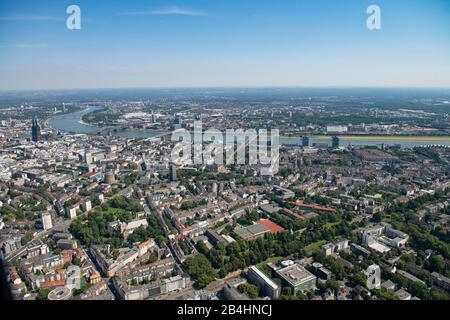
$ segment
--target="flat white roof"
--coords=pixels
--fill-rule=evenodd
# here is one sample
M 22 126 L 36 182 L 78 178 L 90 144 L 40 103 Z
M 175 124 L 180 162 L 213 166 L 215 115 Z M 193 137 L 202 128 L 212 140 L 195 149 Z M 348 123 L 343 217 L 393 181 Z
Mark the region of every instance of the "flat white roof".
M 278 287 L 279 286 L 275 283 L 267 276 L 255 266 L 250 266 L 249 269 L 251 269 L 253 271 L 260 277 L 271 287 L 274 289 L 277 289 Z
M 369 247 L 381 253 L 384 253 L 390 251 L 390 248 L 379 242 L 376 241 L 369 245 Z

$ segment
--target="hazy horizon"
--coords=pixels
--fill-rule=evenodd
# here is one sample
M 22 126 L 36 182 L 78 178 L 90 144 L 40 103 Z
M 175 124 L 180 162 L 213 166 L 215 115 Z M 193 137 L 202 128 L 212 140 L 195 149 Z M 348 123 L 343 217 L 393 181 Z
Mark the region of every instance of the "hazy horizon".
M 402 101 L 407 102 L 415 99 L 425 103 L 418 104 L 423 107 L 434 105 L 427 99 L 437 99 L 442 102 L 442 108 L 450 101 L 450 88 L 408 88 L 354 87 L 210 87 L 182 88 L 104 88 L 72 89 L 40 90 L 23 90 L 1 91 L 0 100 L 0 107 L 17 104 L 43 102 L 47 100 L 55 102 L 76 101 L 117 100 L 129 99 L 134 100 L 141 100 L 157 98 L 169 98 L 169 97 L 202 99 L 209 98 L 233 97 L 251 100 L 282 99 L 294 99 L 339 97 L 343 99 L 354 98 L 370 101 L 374 99 L 383 105 L 392 103 L 397 104 Z
M 245 86 L 232 85 L 228 86 L 174 86 L 160 87 L 156 86 L 128 87 L 125 86 L 121 87 L 85 87 L 63 88 L 49 88 L 27 89 L 0 89 L 0 92 L 6 93 L 23 92 L 48 92 L 79 91 L 92 91 L 125 90 L 143 90 L 159 91 L 191 90 L 193 91 L 200 90 L 261 90 L 265 89 L 270 90 L 346 90 L 392 90 L 409 91 L 413 90 L 424 91 L 450 91 L 450 86 L 446 87 L 432 86 L 362 86 L 354 85 L 340 86 L 336 85 L 300 86 L 276 86 L 278 85 L 266 86 L 247 85 Z

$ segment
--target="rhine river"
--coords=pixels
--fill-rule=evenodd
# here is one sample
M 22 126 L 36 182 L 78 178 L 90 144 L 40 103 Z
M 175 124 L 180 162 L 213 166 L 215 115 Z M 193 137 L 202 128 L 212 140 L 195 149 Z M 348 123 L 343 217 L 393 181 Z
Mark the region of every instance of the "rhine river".
M 103 128 L 82 123 L 81 119 L 83 115 L 103 108 L 99 106 L 91 106 L 84 110 L 64 115 L 52 117 L 47 121 L 47 125 L 51 128 L 64 132 L 77 133 L 87 133 L 94 134 L 102 131 L 105 132 Z M 368 139 L 353 137 L 340 137 L 340 146 L 357 145 L 398 145 L 405 147 L 410 147 L 428 145 L 445 145 L 450 147 L 450 141 L 437 141 L 427 137 L 420 138 L 418 137 L 412 137 L 410 142 L 404 138 L 396 140 L 394 136 L 384 139 L 381 137 L 371 137 Z M 170 134 L 170 132 L 137 130 L 125 130 L 123 131 L 112 132 L 113 135 L 128 138 L 149 138 L 166 134 Z M 301 137 L 280 137 L 280 143 L 287 145 L 294 145 L 301 142 Z M 309 143 L 331 143 L 329 138 L 312 136 Z

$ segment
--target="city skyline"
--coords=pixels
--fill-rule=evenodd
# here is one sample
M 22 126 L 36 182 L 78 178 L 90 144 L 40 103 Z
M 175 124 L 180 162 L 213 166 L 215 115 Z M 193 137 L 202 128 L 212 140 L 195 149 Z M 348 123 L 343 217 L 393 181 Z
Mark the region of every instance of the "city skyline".
M 44 92 L 2 94 L 3 106 L 0 118 L 0 260 L 5 266 L 8 299 L 31 300 L 145 300 L 156 308 L 160 300 L 176 300 L 177 306 L 164 311 L 183 315 L 193 313 L 189 301 L 202 300 L 204 317 L 215 314 L 207 303 L 219 301 L 224 307 L 238 300 L 255 301 L 254 314 L 269 313 L 274 299 L 286 302 L 272 305 L 274 314 L 294 300 L 330 301 L 363 300 L 450 300 L 450 281 L 448 232 L 450 224 L 450 153 L 449 98 L 442 96 L 443 90 L 261 90 L 116 90 L 83 92 L 76 90 L 50 95 Z
M 346 1 L 345 5 L 326 1 L 238 1 L 162 1 L 123 3 L 116 1 L 101 2 L 97 1 L 48 1 L 37 4 L 30 1 L 3 1 L 0 6 L 0 90 L 127 88 L 260 87 L 450 87 L 449 38 L 449 4 L 445 1 Z M 67 30 L 66 25 L 66 7 L 76 3 L 81 9 L 81 30 Z M 377 4 L 381 9 L 382 30 L 367 30 L 367 6 Z

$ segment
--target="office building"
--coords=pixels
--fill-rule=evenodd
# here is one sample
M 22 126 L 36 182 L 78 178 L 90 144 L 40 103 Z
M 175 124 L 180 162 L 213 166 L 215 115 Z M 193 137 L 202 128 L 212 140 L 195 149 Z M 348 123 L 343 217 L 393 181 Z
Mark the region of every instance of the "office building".
M 274 282 L 266 275 L 255 266 L 249 267 L 248 275 L 249 281 L 259 287 L 261 293 L 273 299 L 280 297 L 281 290 L 279 286 Z
M 348 132 L 348 126 L 340 125 L 329 125 L 331 126 L 327 126 L 327 133 L 344 133 Z
M 339 148 L 340 144 L 340 140 L 339 137 L 335 136 L 333 136 L 332 139 L 332 148 Z
M 276 271 L 278 275 L 286 285 L 292 288 L 295 293 L 299 291 L 303 292 L 308 291 L 312 291 L 316 289 L 316 282 L 317 278 L 311 273 L 302 266 L 298 265 L 299 264 L 295 264 L 281 269 Z
M 305 136 L 303 136 L 302 139 L 302 146 L 304 147 L 308 147 L 310 146 L 310 142 L 309 137 Z
M 76 218 L 77 214 L 77 209 L 78 211 L 79 206 L 80 205 L 76 204 L 75 205 L 67 207 L 65 209 L 66 216 L 70 219 L 72 219 Z
M 76 240 L 73 240 L 61 239 L 56 242 L 57 247 L 64 250 L 71 249 L 75 249 L 78 247 L 77 244 Z
M 177 178 L 176 165 L 171 163 L 169 166 L 169 180 L 172 181 L 177 181 Z
M 81 202 L 81 208 L 83 212 L 88 212 L 92 209 L 92 205 L 90 200 L 85 200 L 87 201 Z
M 450 279 L 448 278 L 443 275 L 436 272 L 432 272 L 431 275 L 432 280 L 435 285 L 445 290 L 450 292 Z
M 52 222 L 51 214 L 48 212 L 42 213 L 42 217 L 41 215 L 42 221 L 42 225 L 44 230 L 47 230 L 52 228 L 53 227 Z
M 84 162 L 88 165 L 92 164 L 93 160 L 91 152 L 87 151 L 85 151 L 84 158 Z

